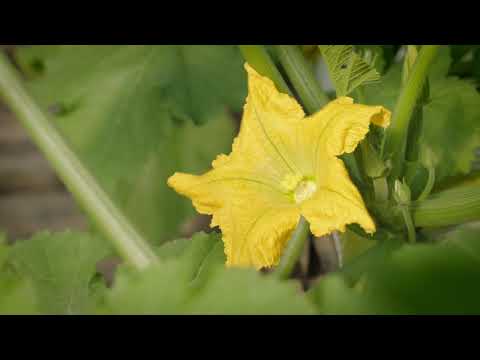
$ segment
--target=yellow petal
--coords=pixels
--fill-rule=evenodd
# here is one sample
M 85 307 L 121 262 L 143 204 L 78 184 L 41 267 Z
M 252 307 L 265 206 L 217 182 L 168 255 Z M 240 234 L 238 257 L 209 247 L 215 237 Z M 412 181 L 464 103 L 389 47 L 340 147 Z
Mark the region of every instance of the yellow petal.
M 362 226 L 367 233 L 371 233 L 375 231 L 375 225 L 366 208 L 360 194 L 350 179 L 347 171 L 342 161 L 333 157 L 323 166 L 323 176 L 317 181 L 317 190 L 311 198 L 301 204 L 301 212 L 310 224 L 311 232 L 317 236 L 322 236 L 337 230 L 344 232 L 346 224 L 357 223 Z
M 389 126 L 391 114 L 388 110 L 381 106 L 370 106 L 359 104 L 354 104 L 352 98 L 346 97 L 341 97 L 326 105 L 323 109 L 311 116 L 305 119 L 304 131 L 307 138 L 314 139 L 315 147 L 318 151 L 327 151 L 332 155 L 339 155 L 353 152 L 358 144 L 365 136 L 369 130 L 370 123 L 385 127 Z M 318 147 L 319 143 L 323 147 Z
M 179 193 L 191 199 L 196 210 L 201 213 L 213 215 L 211 226 L 220 226 L 227 256 L 227 265 L 265 267 L 275 265 L 279 260 L 281 252 L 299 219 L 299 209 L 293 200 L 293 195 L 286 192 L 285 179 L 296 178 L 297 171 L 292 155 L 291 133 L 305 115 L 299 104 L 288 95 L 279 93 L 270 79 L 259 75 L 247 63 L 245 67 L 248 73 L 249 93 L 245 107 L 239 136 L 235 139 L 230 156 L 221 154 L 212 163 L 212 170 L 201 176 L 177 173 L 168 180 L 168 184 Z
M 300 105 L 289 95 L 278 92 L 271 80 L 260 75 L 246 63 L 245 67 L 248 73 L 248 86 L 249 92 L 242 119 L 240 133 L 233 146 L 233 156 L 242 157 L 243 161 L 248 162 L 265 176 L 280 183 L 287 174 L 294 174 L 298 171 L 293 157 L 292 132 L 305 115 Z
M 191 198 L 196 209 L 199 213 L 213 215 L 211 226 L 220 226 L 222 233 L 227 259 L 227 266 L 253 266 L 257 268 L 273 266 L 278 263 L 282 251 L 289 237 L 299 220 L 299 209 L 292 204 L 291 199 L 270 185 L 257 179 L 228 176 L 230 170 L 223 166 L 200 176 L 178 173 L 169 178 L 168 184 L 179 193 Z

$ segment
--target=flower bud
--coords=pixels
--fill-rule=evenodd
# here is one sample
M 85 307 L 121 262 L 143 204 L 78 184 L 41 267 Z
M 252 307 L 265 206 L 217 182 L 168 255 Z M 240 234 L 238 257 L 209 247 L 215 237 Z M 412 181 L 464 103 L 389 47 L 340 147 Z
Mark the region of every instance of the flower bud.
M 401 205 L 407 205 L 410 203 L 411 199 L 411 192 L 409 187 L 406 183 L 405 180 L 402 182 L 398 181 L 400 180 L 395 180 L 394 189 L 394 193 L 393 195 L 396 202 Z

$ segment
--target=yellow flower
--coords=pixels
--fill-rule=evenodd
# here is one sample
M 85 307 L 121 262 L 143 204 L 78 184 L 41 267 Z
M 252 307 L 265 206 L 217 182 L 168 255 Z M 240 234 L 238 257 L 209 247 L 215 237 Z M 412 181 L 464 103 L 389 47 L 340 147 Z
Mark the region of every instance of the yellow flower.
M 389 125 L 390 112 L 383 107 L 353 104 L 353 99 L 346 97 L 338 98 L 313 115 L 306 118 L 300 105 L 289 95 L 278 92 L 271 80 L 258 74 L 246 63 L 249 92 L 238 137 L 234 141 L 230 155 L 221 154 L 212 163 L 213 169 L 200 176 L 181 173 L 176 173 L 168 179 L 168 184 L 179 193 L 191 199 L 198 213 L 214 215 L 210 227 L 219 226 L 222 232 L 228 266 L 242 266 L 269 267 L 277 264 L 287 241 L 302 215 L 306 218 L 314 235 L 321 236 L 336 230 L 345 231 L 346 224 L 359 223 L 367 233 L 375 232 L 375 225 L 368 213 L 360 194 L 350 179 L 344 164 L 337 156 L 352 152 L 368 132 L 370 123 L 385 127 Z

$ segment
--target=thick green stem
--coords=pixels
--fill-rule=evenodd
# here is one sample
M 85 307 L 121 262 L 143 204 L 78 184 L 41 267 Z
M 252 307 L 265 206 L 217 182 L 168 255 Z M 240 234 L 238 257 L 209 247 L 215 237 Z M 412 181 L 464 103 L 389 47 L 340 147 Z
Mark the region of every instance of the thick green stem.
M 436 193 L 430 196 L 425 201 L 414 202 L 411 207 L 411 212 L 416 227 L 436 227 L 460 224 L 466 222 L 480 220 L 480 186 L 470 186 L 466 185 Z
M 309 227 L 307 222 L 302 216 L 290 239 L 287 244 L 279 264 L 275 271 L 275 273 L 279 278 L 283 279 L 287 279 L 292 272 L 297 261 L 301 255 L 303 251 L 305 244 L 309 234 Z
M 423 45 L 419 53 L 416 61 L 406 83 L 401 92 L 394 110 L 391 125 L 386 131 L 385 142 L 383 148 L 383 156 L 386 157 L 392 156 L 392 169 L 391 178 L 399 178 L 402 174 L 405 157 L 405 153 L 409 124 L 418 99 L 422 95 L 430 66 L 433 62 L 439 47 L 438 45 Z
M 142 269 L 157 261 L 156 256 L 144 240 L 115 206 L 66 143 L 57 130 L 48 120 L 45 115 L 25 90 L 17 73 L 4 54 L 0 53 L 0 93 L 5 101 L 29 133 L 32 139 L 44 154 L 58 175 L 105 236 L 109 239 L 123 258 L 130 264 L 138 269 Z
M 278 45 L 276 48 L 280 61 L 296 91 L 301 101 L 309 113 L 312 114 L 316 112 L 328 102 L 328 98 L 324 93 L 314 75 L 311 66 L 307 62 L 298 46 L 294 45 Z
M 239 45 L 240 50 L 246 62 L 247 62 L 260 74 L 269 78 L 273 81 L 280 92 L 287 93 L 292 95 L 290 90 L 274 63 L 267 51 L 263 45 Z

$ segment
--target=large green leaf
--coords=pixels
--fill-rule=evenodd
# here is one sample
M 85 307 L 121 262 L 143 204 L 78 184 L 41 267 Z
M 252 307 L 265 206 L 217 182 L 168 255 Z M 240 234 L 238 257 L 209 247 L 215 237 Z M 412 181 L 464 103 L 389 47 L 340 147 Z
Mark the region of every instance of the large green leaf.
M 265 276 L 253 270 L 239 269 L 226 269 L 222 243 L 219 234 L 212 233 L 208 235 L 201 233 L 194 236 L 192 240 L 178 242 L 174 245 L 166 244 L 164 249 L 159 251 L 163 260 L 160 264 L 151 267 L 140 273 L 124 268 L 119 271 L 114 287 L 107 296 L 107 303 L 112 313 L 129 314 L 281 314 L 314 313 L 313 306 L 293 283 L 280 281 L 270 276 Z
M 54 314 L 79 314 L 93 311 L 94 304 L 90 291 L 90 283 L 96 272 L 96 263 L 109 253 L 109 249 L 102 238 L 79 233 L 68 232 L 53 234 L 45 231 L 36 235 L 31 239 L 16 243 L 11 251 L 10 260 L 18 273 L 32 281 L 34 288 L 39 311 L 43 313 Z
M 21 66 L 31 74 L 30 89 L 42 106 L 52 114 L 53 120 L 102 185 L 142 233 L 151 241 L 157 244 L 176 236 L 179 224 L 194 213 L 190 204 L 166 186 L 166 179 L 176 171 L 200 172 L 206 170 L 218 153 L 229 151 L 234 133 L 234 123 L 225 109 L 240 110 L 245 96 L 245 77 L 237 47 L 227 46 L 48 46 L 23 48 L 18 55 Z M 198 127 L 192 121 L 205 125 Z
M 453 176 L 464 175 L 471 171 L 475 148 L 480 145 L 480 95 L 470 82 L 453 77 L 447 77 L 450 60 L 448 47 L 444 47 L 435 62 L 429 74 L 430 94 L 429 100 L 423 109 L 423 129 L 421 142 L 429 147 L 434 152 L 436 169 L 436 183 L 439 184 L 447 178 Z M 369 104 L 382 104 L 393 111 L 401 86 L 401 64 L 398 63 L 391 67 L 380 83 L 371 85 L 364 90 L 365 97 Z
M 4 234 L 0 234 L 0 314 L 37 314 L 37 308 L 35 302 L 33 286 L 29 280 L 19 276 L 8 262 L 10 254 L 11 246 L 6 246 Z
M 352 314 L 480 314 L 480 291 L 476 285 L 480 276 L 480 246 L 478 227 L 463 227 L 444 235 L 440 244 L 406 245 L 392 253 L 384 262 L 373 265 L 367 273 L 352 287 L 347 279 L 338 274 L 328 276 L 320 281 L 310 292 L 310 296 L 316 303 L 321 313 Z

